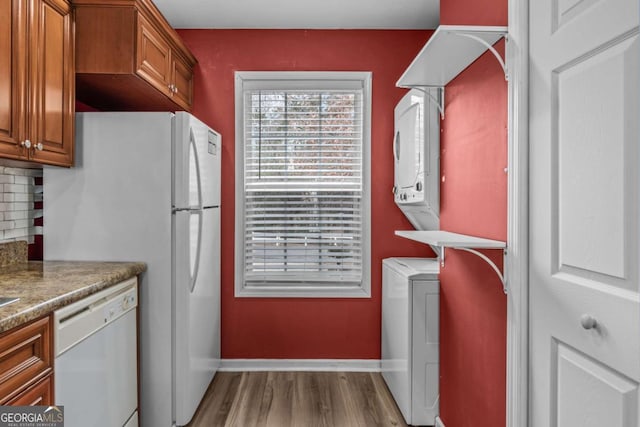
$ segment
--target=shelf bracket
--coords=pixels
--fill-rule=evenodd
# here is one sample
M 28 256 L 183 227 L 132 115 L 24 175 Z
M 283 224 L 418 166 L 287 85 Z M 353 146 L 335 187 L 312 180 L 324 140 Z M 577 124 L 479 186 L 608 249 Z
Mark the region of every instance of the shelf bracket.
M 476 250 L 469 248 L 460 247 L 450 248 L 465 251 L 473 254 L 479 257 L 487 263 L 494 271 L 497 275 L 503 287 L 503 291 L 506 295 L 508 292 L 508 288 L 505 276 L 500 270 L 497 266 L 492 260 L 482 253 Z M 430 245 L 430 246 L 437 256 L 440 261 L 441 267 L 444 268 L 445 264 L 445 247 L 443 246 Z M 507 252 L 505 248 L 503 251 L 503 265 L 506 270 L 506 258 Z
M 482 253 L 476 250 L 468 248 L 458 247 L 454 249 L 456 249 L 468 252 L 473 254 L 479 257 L 485 261 L 495 272 L 498 276 L 503 286 L 503 291 L 506 295 L 508 293 L 508 289 L 505 277 L 501 271 L 492 260 Z M 506 269 L 506 256 L 507 252 L 505 248 L 503 251 L 503 264 Z
M 422 91 L 427 95 L 430 100 L 430 101 L 434 103 L 438 109 L 440 113 L 441 119 L 444 120 L 444 87 L 440 87 L 439 89 L 438 87 L 438 98 L 436 98 L 428 91 L 423 89 L 419 89 Z
M 445 248 L 443 246 L 429 245 L 436 255 L 437 257 L 440 261 L 441 266 L 444 267 L 445 252 Z
M 492 53 L 499 63 L 505 75 L 505 80 L 509 81 L 508 71 L 505 62 L 501 56 L 494 47 L 481 38 L 473 34 L 465 33 L 451 33 L 458 36 L 465 37 L 469 38 L 476 41 L 484 46 Z
M 424 88 L 435 88 L 432 86 L 419 86 L 409 86 L 406 88 L 414 89 L 418 90 L 424 93 L 432 103 L 434 103 L 440 113 L 441 119 L 444 120 L 444 93 L 445 87 L 435 87 L 438 91 L 438 95 L 439 96 L 435 97 L 427 90 Z

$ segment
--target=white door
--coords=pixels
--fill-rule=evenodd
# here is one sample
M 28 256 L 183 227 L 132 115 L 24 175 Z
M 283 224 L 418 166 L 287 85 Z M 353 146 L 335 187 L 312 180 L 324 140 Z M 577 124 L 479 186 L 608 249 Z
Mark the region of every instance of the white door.
M 639 158 L 639 82 L 638 0 L 530 0 L 530 265 L 530 311 L 531 343 L 530 408 L 531 426 L 590 427 L 639 426 L 640 345 L 639 278 L 640 253 Z

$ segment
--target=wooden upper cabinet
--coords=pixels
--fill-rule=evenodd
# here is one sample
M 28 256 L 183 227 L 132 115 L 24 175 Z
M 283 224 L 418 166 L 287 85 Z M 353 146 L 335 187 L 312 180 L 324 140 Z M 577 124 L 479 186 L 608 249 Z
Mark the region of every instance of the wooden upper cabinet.
M 172 96 L 171 85 L 171 49 L 168 43 L 143 16 L 138 15 L 137 38 L 136 63 L 136 73 L 162 92 L 168 96 Z
M 73 162 L 74 83 L 73 17 L 70 4 L 65 0 L 7 0 L 0 3 L 0 157 L 54 165 L 71 166 Z
M 74 0 L 76 26 L 76 78 L 77 98 L 87 104 L 103 110 L 135 110 L 162 111 L 191 110 L 193 91 L 193 68 L 196 62 L 195 58 L 150 0 Z
M 180 105 L 186 110 L 190 109 L 193 102 L 193 69 L 182 59 L 174 55 L 172 59 L 173 93 L 174 101 Z
M 24 113 L 26 109 L 26 68 L 27 50 L 25 45 L 27 38 L 26 30 L 27 26 L 27 3 L 21 0 L 0 1 L 0 156 L 7 158 L 20 159 L 25 155 L 24 149 L 19 144 L 25 137 L 26 118 Z
M 40 29 L 38 37 L 32 40 L 32 58 L 33 100 L 34 119 L 31 128 L 34 146 L 32 157 L 36 162 L 70 166 L 73 162 L 73 146 L 75 95 L 74 86 L 74 62 L 73 25 L 71 7 L 65 0 L 41 0 L 36 2 L 37 6 L 32 18 L 37 21 L 34 25 Z

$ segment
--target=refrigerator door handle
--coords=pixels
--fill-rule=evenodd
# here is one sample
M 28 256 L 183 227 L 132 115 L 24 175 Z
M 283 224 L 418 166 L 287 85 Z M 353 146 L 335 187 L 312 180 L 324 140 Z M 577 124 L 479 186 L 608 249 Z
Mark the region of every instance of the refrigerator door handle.
M 195 164 L 195 171 L 197 180 L 197 184 L 198 202 L 197 206 L 190 208 L 202 209 L 202 186 L 200 169 L 199 156 L 193 128 L 190 128 L 190 143 L 193 153 Z
M 192 211 L 190 215 L 198 215 L 198 233 L 196 250 L 194 268 L 193 274 L 190 281 L 190 293 L 194 292 L 197 280 L 198 275 L 201 252 L 202 240 L 203 218 L 203 213 L 201 209 L 197 211 Z

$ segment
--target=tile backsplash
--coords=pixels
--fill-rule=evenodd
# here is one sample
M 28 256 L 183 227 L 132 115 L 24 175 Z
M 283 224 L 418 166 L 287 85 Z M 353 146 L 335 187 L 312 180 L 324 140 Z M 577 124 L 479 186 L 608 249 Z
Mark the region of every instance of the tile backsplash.
M 42 237 L 43 232 L 42 221 L 42 169 L 28 169 L 0 166 L 0 243 L 21 240 L 27 241 L 31 245 L 36 244 Z

